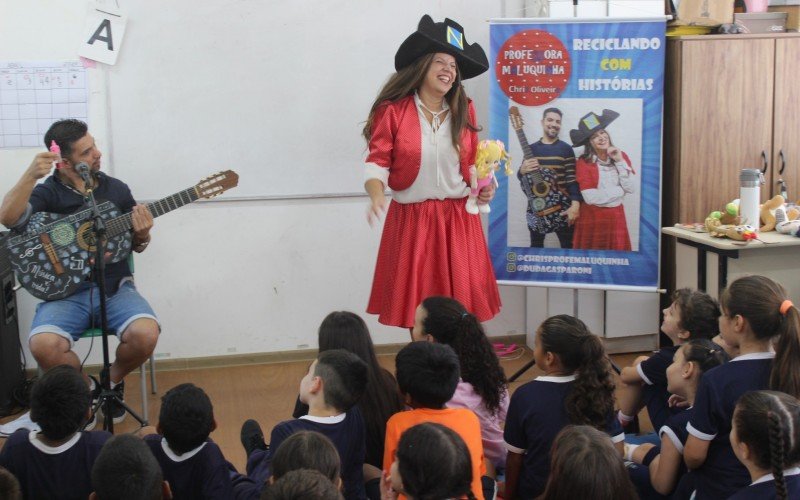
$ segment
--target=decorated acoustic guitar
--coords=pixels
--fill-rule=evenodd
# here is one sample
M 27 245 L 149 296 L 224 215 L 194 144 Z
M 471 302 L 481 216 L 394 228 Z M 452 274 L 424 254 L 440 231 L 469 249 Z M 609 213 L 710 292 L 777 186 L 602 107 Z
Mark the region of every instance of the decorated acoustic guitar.
M 32 215 L 22 234 L 9 237 L 4 241 L 13 268 L 21 285 L 36 297 L 45 300 L 55 300 L 69 296 L 87 279 L 92 267 L 91 262 L 95 253 L 92 213 L 91 208 L 86 208 L 76 213 L 68 215 L 40 212 Z M 147 205 L 154 218 L 202 198 L 210 198 L 238 185 L 238 176 L 235 172 L 228 170 L 208 177 L 192 187 Z M 105 223 L 107 236 L 106 257 L 108 263 L 120 262 L 129 255 L 132 245 L 132 222 L 130 213 L 124 214 L 112 202 L 106 201 L 98 204 L 101 217 Z
M 548 233 L 563 230 L 568 226 L 568 220 L 560 213 L 569 207 L 571 202 L 568 196 L 558 189 L 557 181 L 554 173 L 549 168 L 536 168 L 532 172 L 520 175 L 521 182 L 529 203 L 527 218 L 528 225 L 531 230 L 538 233 Z M 513 105 L 509 111 L 511 124 L 517 134 L 525 159 L 535 159 L 523 129 L 524 123 L 517 107 Z

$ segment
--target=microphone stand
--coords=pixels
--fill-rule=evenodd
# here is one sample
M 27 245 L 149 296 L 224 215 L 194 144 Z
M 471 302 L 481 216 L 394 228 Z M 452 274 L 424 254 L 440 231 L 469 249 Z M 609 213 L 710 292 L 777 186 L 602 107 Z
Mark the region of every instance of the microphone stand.
M 93 229 L 95 248 L 94 266 L 92 271 L 98 288 L 100 309 L 102 337 L 103 367 L 100 375 L 101 391 L 97 402 L 92 409 L 89 421 L 93 420 L 98 411 L 102 407 L 105 415 L 103 429 L 113 434 L 114 425 L 112 412 L 113 404 L 120 405 L 128 413 L 143 427 L 147 425 L 146 421 L 134 412 L 111 387 L 110 372 L 111 365 L 109 352 L 108 337 L 111 333 L 108 326 L 106 303 L 105 261 L 106 235 L 106 228 L 93 193 L 94 183 L 87 165 L 81 162 L 76 168 L 86 186 L 86 192 L 92 209 Z

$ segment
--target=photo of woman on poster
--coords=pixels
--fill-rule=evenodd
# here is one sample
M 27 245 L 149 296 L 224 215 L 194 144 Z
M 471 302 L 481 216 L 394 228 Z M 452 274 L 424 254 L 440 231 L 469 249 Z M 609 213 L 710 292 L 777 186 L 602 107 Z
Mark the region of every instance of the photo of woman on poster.
M 576 176 L 583 200 L 580 209 L 581 216 L 576 220 L 573 244 L 573 249 L 585 249 L 631 251 L 631 243 L 623 203 L 626 195 L 633 194 L 635 190 L 634 175 L 635 171 L 627 154 L 615 146 L 610 135 L 606 129 L 620 114 L 605 108 L 600 115 L 590 112 L 581 118 L 577 128 L 569 131 L 573 147 L 585 146 L 583 152 L 576 162 Z

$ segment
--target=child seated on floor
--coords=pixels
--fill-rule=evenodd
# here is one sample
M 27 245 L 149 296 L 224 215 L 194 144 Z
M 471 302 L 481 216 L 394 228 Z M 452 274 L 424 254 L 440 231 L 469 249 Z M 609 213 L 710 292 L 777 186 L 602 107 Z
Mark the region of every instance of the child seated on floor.
M 689 407 L 680 408 L 668 418 L 664 426 L 657 430 L 660 437 L 660 447 L 649 443 L 638 445 L 626 445 L 626 458 L 643 467 L 630 466 L 629 470 L 632 478 L 642 494 L 649 491 L 650 485 L 659 495 L 671 495 L 682 477 L 687 471 L 683 461 L 683 451 L 688 435 L 686 427 L 692 415 L 694 402 L 702 375 L 708 371 L 728 361 L 727 353 L 718 345 L 707 339 L 693 339 L 681 346 L 675 353 L 672 364 L 667 368 L 668 391 L 684 400 Z M 675 498 L 688 498 L 693 488 L 688 480 L 682 483 L 688 491 L 676 493 Z
M 265 491 L 261 497 L 262 500 L 339 500 L 343 498 L 337 487 L 323 474 L 317 470 L 305 469 L 297 469 L 289 472 L 279 479 Z
M 622 460 L 608 435 L 590 426 L 582 425 L 570 425 L 561 430 L 554 440 L 551 452 L 550 473 L 544 492 L 538 499 L 543 500 L 588 499 L 595 500 L 637 500 L 638 496 L 629 478 Z
M 479 418 L 485 457 L 497 471 L 505 469 L 506 451 L 503 440 L 503 429 L 510 399 L 508 393 L 506 377 L 494 349 L 488 339 L 480 322 L 457 301 L 449 297 L 433 296 L 425 299 L 417 308 L 412 335 L 414 341 L 429 341 L 449 345 L 458 354 L 460 365 L 460 379 L 454 395 L 446 406 L 452 408 L 464 408 L 472 410 Z
M 172 388 L 163 396 L 157 428 L 158 434 L 145 435 L 144 440 L 158 461 L 163 473 L 164 480 L 168 482 L 176 499 L 230 499 L 233 493 L 227 462 L 217 444 L 210 440 L 209 435 L 216 427 L 212 404 L 209 398 L 203 390 L 190 383 L 185 383 Z
M 272 429 L 269 448 L 264 444 L 248 451 L 247 472 L 250 479 L 262 490 L 270 476 L 274 453 L 287 438 L 297 432 L 305 430 L 317 431 L 327 437 L 334 443 L 340 458 L 344 495 L 348 500 L 365 498 L 363 467 L 365 456 L 365 434 L 364 423 L 359 411 L 354 407 L 364 392 L 367 381 L 367 365 L 356 354 L 340 349 L 334 349 L 320 353 L 300 383 L 300 400 L 309 406 L 308 414 L 299 418 L 281 422 Z M 264 434 L 256 421 L 249 420 L 243 425 L 242 434 L 243 443 L 252 443 Z
M 19 480 L 24 498 L 87 498 L 92 490 L 90 475 L 92 467 L 104 443 L 112 436 L 106 431 L 81 432 L 91 415 L 91 397 L 89 388 L 78 371 L 66 364 L 53 368 L 44 374 L 34 386 L 30 396 L 31 419 L 40 426 L 41 431 L 16 430 L 7 440 L 0 454 L 0 465 L 10 471 Z
M 281 478 L 295 471 L 304 470 L 319 472 L 335 487 L 333 491 L 337 492 L 341 489 L 340 462 L 338 452 L 330 439 L 316 431 L 300 431 L 293 434 L 282 443 L 274 453 L 272 461 L 272 475 L 269 480 L 269 484 L 261 494 L 261 498 L 273 498 L 284 497 L 289 491 Z M 328 489 L 315 485 L 312 489 L 318 489 L 322 492 Z M 277 489 L 272 494 L 268 491 L 273 487 Z M 302 488 L 297 492 L 306 490 Z
M 448 427 L 435 423 L 422 423 L 407 429 L 402 435 L 398 444 L 395 458 L 389 473 L 384 473 L 381 484 L 381 499 L 386 500 L 394 500 L 400 492 L 410 499 L 461 498 L 475 499 L 471 490 L 472 476 L 472 466 L 469 450 L 461 437 Z
M 800 416 L 800 400 L 783 393 L 772 391 L 753 391 L 744 394 L 739 400 L 734 411 L 733 426 L 730 436 L 731 445 L 736 456 L 749 471 L 752 483 L 732 496 L 729 500 L 767 500 L 778 499 L 783 500 L 800 498 Z
M 546 374 L 518 388 L 511 398 L 504 434 L 508 455 L 507 460 L 505 494 L 507 498 L 535 498 L 543 492 L 549 474 L 550 452 L 554 438 L 566 425 L 589 425 L 610 435 L 621 458 L 623 451 L 624 434 L 614 414 L 614 384 L 609 361 L 600 338 L 592 334 L 581 320 L 569 315 L 556 315 L 545 320 L 537 330 L 534 342 L 534 357 L 536 364 Z
M 464 441 L 469 451 L 472 467 L 471 493 L 477 498 L 483 499 L 482 478 L 485 472 L 480 423 L 477 417 L 472 411 L 461 408 L 448 408 L 444 405 L 452 398 L 459 380 L 459 359 L 451 347 L 442 344 L 423 342 L 413 342 L 400 350 L 396 357 L 396 372 L 399 388 L 412 410 L 395 413 L 387 423 L 383 470 L 390 470 L 395 459 L 395 454 L 401 435 L 408 429 L 420 423 L 431 422 L 442 424 L 457 433 Z
M 654 430 L 658 431 L 665 423 L 672 412 L 668 403 L 670 394 L 667 390 L 666 369 L 672 362 L 673 357 L 678 348 L 687 341 L 698 338 L 711 339 L 719 333 L 718 319 L 721 313 L 719 306 L 715 300 L 703 292 L 682 288 L 673 293 L 673 300 L 669 308 L 663 310 L 663 321 L 660 330 L 669 337 L 674 345 L 661 349 L 651 356 L 642 356 L 636 359 L 632 366 L 626 367 L 621 371 L 620 378 L 623 384 L 618 393 L 619 412 L 618 417 L 623 428 L 629 424 L 643 407 L 647 408 L 648 414 Z
M 138 437 L 128 434 L 121 434 L 108 440 L 103 447 L 91 472 L 93 490 L 88 500 L 171 500 L 172 496 L 169 485 L 163 478 L 158 462 L 144 442 Z

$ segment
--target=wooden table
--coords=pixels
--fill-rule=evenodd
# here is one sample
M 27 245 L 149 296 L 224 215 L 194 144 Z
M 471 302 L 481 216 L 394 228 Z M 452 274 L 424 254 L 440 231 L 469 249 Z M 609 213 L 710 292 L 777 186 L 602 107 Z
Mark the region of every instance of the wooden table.
M 688 286 L 707 291 L 710 295 L 718 297 L 729 281 L 745 275 L 759 274 L 767 276 L 782 284 L 786 289 L 793 301 L 800 302 L 800 238 L 772 232 L 759 233 L 759 239 L 745 243 L 725 238 L 715 238 L 704 232 L 700 233 L 676 227 L 665 227 L 661 230 L 664 235 L 675 237 L 677 241 L 676 250 L 676 288 Z M 716 277 L 716 287 L 708 287 L 709 279 Z

